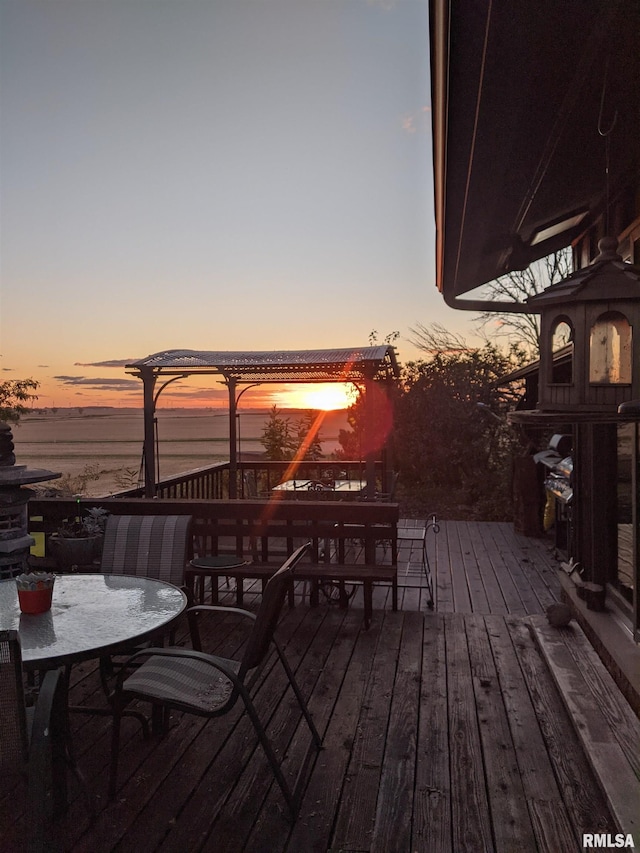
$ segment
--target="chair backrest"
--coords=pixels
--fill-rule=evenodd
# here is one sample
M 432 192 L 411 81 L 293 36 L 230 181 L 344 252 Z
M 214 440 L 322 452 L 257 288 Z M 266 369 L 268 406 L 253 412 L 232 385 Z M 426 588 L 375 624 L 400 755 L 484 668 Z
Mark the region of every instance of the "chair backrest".
M 183 515 L 110 515 L 106 521 L 100 571 L 107 574 L 125 574 L 154 578 L 181 586 L 184 582 L 184 572 L 191 552 L 191 516 Z
M 389 500 L 392 501 L 395 499 L 395 495 L 397 488 L 399 476 L 399 472 L 393 472 L 391 478 L 390 486 L 389 491 Z
M 241 664 L 241 674 L 259 665 L 267 653 L 277 626 L 289 583 L 292 579 L 293 569 L 302 557 L 311 546 L 311 542 L 307 542 L 292 553 L 267 583 L 262 595 L 262 600 L 256 618 L 253 629 L 244 652 Z
M 28 741 L 20 643 L 18 631 L 0 631 L 0 768 L 3 773 L 20 771 L 24 768 L 28 758 Z
M 255 474 L 253 471 L 245 471 L 243 474 L 243 479 L 245 495 L 248 498 L 258 498 L 258 492 Z
M 383 502 L 394 502 L 399 478 L 399 472 L 391 472 L 387 479 L 387 491 L 383 491 L 376 494 L 376 499 Z

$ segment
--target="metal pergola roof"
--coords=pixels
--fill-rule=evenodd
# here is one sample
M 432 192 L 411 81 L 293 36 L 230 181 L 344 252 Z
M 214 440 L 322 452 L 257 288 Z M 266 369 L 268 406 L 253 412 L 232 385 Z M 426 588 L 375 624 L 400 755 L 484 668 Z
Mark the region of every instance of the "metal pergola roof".
M 356 385 L 391 379 L 400 375 L 394 348 L 389 345 L 374 346 L 323 350 L 232 352 L 175 349 L 162 351 L 126 365 L 127 372 L 142 379 L 144 400 L 144 432 L 145 496 L 154 497 L 156 492 L 155 471 L 156 465 L 154 431 L 155 408 L 160 393 L 170 382 L 193 375 L 218 375 L 222 383 L 227 385 L 229 397 L 230 481 L 230 497 L 235 497 L 235 482 L 237 469 L 236 424 L 237 403 L 241 392 L 236 395 L 237 387 L 269 383 L 303 383 L 350 382 Z M 374 470 L 374 459 L 367 459 L 368 492 L 373 488 Z M 157 379 L 166 379 L 156 391 Z
M 383 379 L 398 375 L 398 367 L 393 346 L 380 345 L 371 347 L 291 351 L 205 351 L 174 349 L 156 353 L 126 366 L 128 372 L 140 375 L 150 369 L 157 376 L 184 376 L 194 374 L 219 374 L 225 381 L 232 379 L 238 384 L 276 382 L 280 383 L 301 382 L 307 383 L 328 382 L 359 382 L 368 379 Z

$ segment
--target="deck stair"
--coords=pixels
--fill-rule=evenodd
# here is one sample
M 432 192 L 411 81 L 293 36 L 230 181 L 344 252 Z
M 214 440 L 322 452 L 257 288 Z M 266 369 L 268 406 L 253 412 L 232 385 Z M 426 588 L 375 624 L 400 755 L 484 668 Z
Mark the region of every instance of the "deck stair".
M 575 621 L 563 628 L 553 628 L 542 615 L 530 616 L 530 629 L 549 668 L 585 753 L 589 760 L 620 832 L 640 839 L 640 721 L 621 692 L 582 630 Z

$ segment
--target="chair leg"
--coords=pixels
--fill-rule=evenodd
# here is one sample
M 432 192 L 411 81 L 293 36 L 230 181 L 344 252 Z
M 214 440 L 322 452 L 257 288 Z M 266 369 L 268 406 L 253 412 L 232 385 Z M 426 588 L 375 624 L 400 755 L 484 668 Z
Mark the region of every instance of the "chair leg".
M 274 639 L 274 645 L 287 675 L 290 684 L 309 727 L 315 744 L 318 749 L 322 747 L 322 738 L 318 732 L 293 672 L 283 651 L 280 646 Z
M 427 605 L 430 609 L 434 609 L 434 604 L 433 585 L 431 569 L 426 544 L 426 538 L 423 544 L 423 564 L 427 582 L 427 586 L 429 594 L 429 598 Z
M 251 720 L 263 749 L 268 759 L 275 777 L 287 803 L 293 818 L 297 818 L 298 808 L 299 804 L 284 776 L 277 758 L 249 695 L 243 690 L 242 697 L 248 714 Z
M 120 738 L 121 709 L 114 710 L 112 724 L 111 751 L 111 756 L 108 793 L 109 799 L 114 799 L 117 785 L 117 778 L 119 754 Z
M 293 791 L 287 782 L 282 772 L 281 766 L 255 708 L 248 691 L 242 686 L 239 690 L 246 709 L 258 736 L 259 740 L 268 759 L 277 782 L 289 807 L 293 820 L 298 815 L 301 787 L 304 781 L 304 775 L 299 776 Z M 293 673 L 279 644 L 274 640 L 277 652 L 281 661 L 305 719 L 311 732 L 314 746 L 319 750 L 322 746 L 322 739 L 314 723 Z
M 372 589 L 373 583 L 369 580 L 365 580 L 364 583 L 363 593 L 364 597 L 364 623 L 365 629 L 369 629 L 372 618 Z

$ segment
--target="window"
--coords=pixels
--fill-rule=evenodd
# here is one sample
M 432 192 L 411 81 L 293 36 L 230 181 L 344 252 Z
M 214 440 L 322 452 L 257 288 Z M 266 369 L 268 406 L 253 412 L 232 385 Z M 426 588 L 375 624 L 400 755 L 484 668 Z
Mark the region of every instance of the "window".
M 552 354 L 551 383 L 555 384 L 564 383 L 571 383 L 573 379 L 573 329 L 567 317 L 560 317 L 555 320 L 551 330 L 551 348 Z
M 599 384 L 630 384 L 632 377 L 632 329 L 625 316 L 617 312 L 610 312 L 600 316 L 591 328 L 590 341 L 590 359 L 589 382 Z

